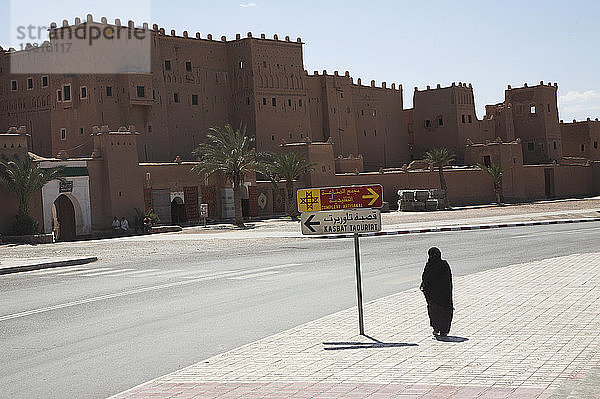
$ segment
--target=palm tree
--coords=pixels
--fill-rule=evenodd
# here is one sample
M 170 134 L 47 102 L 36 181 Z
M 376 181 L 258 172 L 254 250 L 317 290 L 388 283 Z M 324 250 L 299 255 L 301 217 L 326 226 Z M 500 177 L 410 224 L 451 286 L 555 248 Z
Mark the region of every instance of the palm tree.
M 4 156 L 0 160 L 0 185 L 8 192 L 13 194 L 18 199 L 18 207 L 17 222 L 22 221 L 33 226 L 32 219 L 29 215 L 29 202 L 32 196 L 39 191 L 48 183 L 54 180 L 64 180 L 61 176 L 65 167 L 61 166 L 50 168 L 40 168 L 38 164 L 33 162 L 28 154 L 21 160 L 16 154 L 12 160 Z M 35 233 L 34 230 L 29 233 Z M 37 229 L 32 227 L 33 230 Z
M 478 164 L 479 168 L 491 176 L 493 180 L 494 192 L 496 197 L 496 201 L 498 205 L 503 205 L 502 192 L 502 179 L 503 171 L 499 165 L 492 164 L 489 166 Z
M 451 208 L 447 197 L 447 186 L 446 181 L 443 174 L 443 167 L 452 163 L 455 159 L 455 155 L 449 151 L 445 148 L 439 148 L 428 151 L 425 155 L 425 161 L 429 164 L 433 166 L 438 168 L 441 189 L 443 190 L 444 194 L 444 204 L 445 208 Z
M 269 178 L 276 188 L 278 180 L 285 179 L 286 203 L 286 212 L 293 220 L 297 219 L 298 212 L 297 210 L 293 182 L 314 169 L 314 163 L 310 163 L 301 155 L 295 152 L 291 151 L 274 154 L 269 154 L 269 161 L 264 166 L 264 170 L 261 171 Z
M 241 124 L 237 130 L 228 123 L 223 127 L 211 127 L 205 143 L 199 144 L 191 153 L 198 158 L 198 164 L 191 170 L 206 178 L 214 174 L 220 174 L 226 179 L 233 184 L 235 211 L 235 224 L 244 228 L 241 201 L 241 187 L 244 181 L 245 174 L 260 168 L 261 164 L 253 147 L 254 138 L 246 135 L 246 126 Z

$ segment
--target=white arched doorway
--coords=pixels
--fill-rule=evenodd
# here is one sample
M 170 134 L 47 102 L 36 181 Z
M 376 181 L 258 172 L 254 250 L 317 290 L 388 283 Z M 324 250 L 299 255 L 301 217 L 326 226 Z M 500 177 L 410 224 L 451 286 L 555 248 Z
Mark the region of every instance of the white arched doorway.
M 75 239 L 77 235 L 77 227 L 75 206 L 71 199 L 66 194 L 61 194 L 54 202 L 52 206 L 53 224 L 53 229 L 56 239 L 62 241 L 66 241 Z
M 89 176 L 68 176 L 72 170 L 79 171 L 86 168 L 86 161 L 63 161 L 57 162 L 43 161 L 40 166 L 42 167 L 51 167 L 61 165 L 65 166 L 67 176 L 62 184 L 56 180 L 47 183 L 42 189 L 43 218 L 44 222 L 43 231 L 48 234 L 54 232 L 59 234 L 61 212 L 64 219 L 63 223 L 68 223 L 68 228 L 72 228 L 72 218 L 74 218 L 74 237 L 81 236 L 91 235 L 91 213 L 89 187 Z

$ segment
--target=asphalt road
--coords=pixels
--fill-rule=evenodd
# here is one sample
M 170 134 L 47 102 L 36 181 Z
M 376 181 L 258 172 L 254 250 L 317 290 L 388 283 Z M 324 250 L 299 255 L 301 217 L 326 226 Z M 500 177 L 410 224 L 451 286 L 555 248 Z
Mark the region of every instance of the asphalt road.
M 214 355 L 343 309 L 356 305 L 353 240 L 349 239 L 328 240 L 314 239 L 257 240 L 247 245 L 238 245 L 229 240 L 220 250 L 206 249 L 200 241 L 154 242 L 149 236 L 142 250 L 117 240 L 102 242 L 104 250 L 111 254 L 111 245 L 126 247 L 90 265 L 0 276 L 0 398 L 103 398 Z M 569 254 L 600 251 L 600 223 L 577 224 L 361 238 L 364 298 L 368 301 L 418 286 L 428 247 L 439 246 L 456 275 L 467 275 L 492 268 Z

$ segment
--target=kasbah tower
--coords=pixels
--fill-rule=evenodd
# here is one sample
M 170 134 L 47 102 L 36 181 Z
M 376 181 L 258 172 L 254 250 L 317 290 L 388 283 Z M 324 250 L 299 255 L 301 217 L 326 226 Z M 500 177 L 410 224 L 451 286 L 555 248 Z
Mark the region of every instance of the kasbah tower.
M 150 36 L 151 64 L 149 73 L 97 74 L 10 74 L 10 57 L 19 52 L 1 50 L 0 57 L 0 131 L 5 131 L 11 126 L 25 126 L 30 134 L 29 151 L 51 158 L 64 149 L 70 157 L 89 156 L 93 149 L 92 126 L 136 126 L 138 157 L 141 162 L 169 162 L 176 158 L 191 159 L 191 151 L 204 140 L 209 128 L 230 123 L 235 127 L 246 123 L 248 135 L 255 135 L 257 151 L 278 151 L 283 143 L 304 142 L 333 142 L 335 156 L 348 157 L 362 155 L 365 169 L 376 170 L 383 167 L 399 167 L 409 159 L 401 86 L 382 84 L 377 88 L 374 81 L 364 86 L 359 78 L 355 83 L 348 73 L 308 73 L 304 69 L 302 39 L 256 37 L 249 33 L 243 37 L 238 34 L 234 40 L 184 32 L 179 37 L 174 30 L 169 32 L 155 24 L 151 28 L 145 23 L 144 28 Z M 62 30 L 87 24 L 105 26 L 109 23 L 104 18 L 98 23 L 89 15 L 83 22 L 77 18 L 73 26 L 64 20 L 61 28 L 52 23 L 51 29 Z M 132 20 L 126 25 L 115 19 L 114 29 L 135 29 Z M 42 56 L 33 52 L 27 56 L 30 63 L 43 63 Z

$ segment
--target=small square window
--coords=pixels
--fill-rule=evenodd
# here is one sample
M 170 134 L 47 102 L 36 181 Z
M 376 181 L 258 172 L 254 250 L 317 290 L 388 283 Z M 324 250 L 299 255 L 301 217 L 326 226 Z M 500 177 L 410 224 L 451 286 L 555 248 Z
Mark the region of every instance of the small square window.
M 186 61 L 185 64 L 186 71 L 190 71 L 192 70 L 192 66 L 191 61 Z
M 17 91 L 18 89 L 18 85 L 16 80 L 11 80 L 11 91 Z
M 145 96 L 145 87 L 143 86 L 137 86 L 137 97 L 142 98 L 146 97 Z
M 61 128 L 60 130 L 60 134 L 61 140 L 66 140 L 66 128 Z
M 179 97 L 178 93 L 174 93 L 173 95 L 173 99 L 175 103 L 179 103 Z
M 168 71 L 171 70 L 171 62 L 170 60 L 166 60 L 164 61 L 165 69 L 166 70 Z
M 48 87 L 49 83 L 48 78 L 48 76 L 42 76 L 41 79 L 41 83 L 42 87 Z
M 193 93 L 191 99 L 192 105 L 198 105 L 198 95 L 194 94 Z
M 66 85 L 64 86 L 63 87 L 63 97 L 64 101 L 71 101 L 71 87 L 70 85 Z
M 113 93 L 112 95 L 112 86 L 107 86 L 106 89 L 106 96 L 108 97 L 112 97 Z
M 84 86 L 80 88 L 81 99 L 87 99 L 88 95 L 87 97 L 87 87 Z
M 28 77 L 27 80 L 27 89 L 29 90 L 33 89 L 33 79 L 32 77 Z

